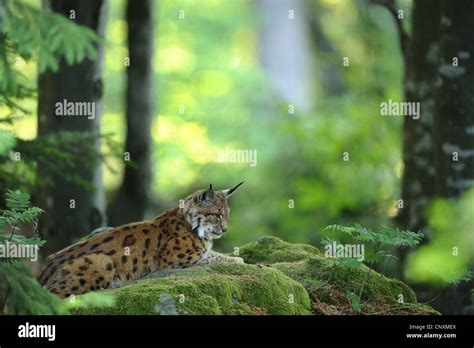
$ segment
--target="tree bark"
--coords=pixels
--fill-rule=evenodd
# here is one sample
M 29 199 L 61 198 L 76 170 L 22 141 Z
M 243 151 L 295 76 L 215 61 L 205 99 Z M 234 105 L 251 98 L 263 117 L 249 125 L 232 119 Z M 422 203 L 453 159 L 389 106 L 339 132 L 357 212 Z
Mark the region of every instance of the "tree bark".
M 125 151 L 129 153 L 134 166 L 126 166 L 123 180 L 111 209 L 110 218 L 110 224 L 114 226 L 144 219 L 150 200 L 150 196 L 152 176 L 151 159 L 151 128 L 154 110 L 153 77 L 152 59 L 153 55 L 153 42 L 154 38 L 153 31 L 153 0 L 143 0 L 139 1 L 129 0 L 127 4 L 128 41 L 130 64 L 127 70 L 126 113 L 127 131 Z
M 103 49 L 102 45 L 97 45 L 98 56 L 96 60 L 84 59 L 81 63 L 69 66 L 62 60 L 58 71 L 54 72 L 49 70 L 39 75 L 38 84 L 39 88 L 38 99 L 38 136 L 65 131 L 76 131 L 86 133 L 99 133 L 101 124 L 102 104 L 102 89 Z M 48 241 L 42 250 L 46 255 L 72 243 L 92 230 L 105 224 L 105 198 L 103 189 L 101 167 L 99 162 L 96 166 L 86 167 L 77 164 L 70 170 L 74 174 L 90 184 L 95 190 L 87 190 L 81 185 L 73 183 L 61 176 L 54 174 L 48 167 L 42 166 L 38 168 L 38 175 L 43 178 L 48 178 L 53 185 L 43 184 L 39 189 L 39 200 L 38 205 L 46 211 L 40 222 L 40 230 L 42 237 Z M 45 8 L 69 18 L 74 10 L 74 22 L 92 29 L 100 36 L 104 36 L 106 21 L 107 0 L 53 0 L 44 2 Z M 90 102 L 95 103 L 95 118 L 91 119 L 85 116 L 68 117 L 55 115 L 55 104 L 64 100 L 71 102 Z M 94 144 L 97 151 L 100 151 L 100 141 L 98 138 Z M 77 149 L 77 156 L 81 156 L 81 149 Z
M 429 236 L 429 230 L 425 216 L 426 206 L 434 196 L 434 186 L 435 172 L 432 135 L 433 129 L 433 110 L 435 102 L 435 93 L 438 76 L 437 72 L 438 66 L 437 56 L 440 16 L 440 0 L 416 0 L 414 3 L 412 17 L 413 27 L 406 60 L 406 72 L 404 82 L 405 101 L 420 103 L 420 119 L 405 116 L 403 126 L 403 157 L 404 169 L 402 178 L 401 195 L 403 202 L 403 207 L 399 212 L 397 222 L 402 228 L 414 231 L 421 231 Z
M 474 37 L 472 33 L 472 24 L 474 20 L 474 2 L 469 0 L 459 0 L 455 1 L 441 0 L 440 50 L 439 52 L 440 64 L 438 69 L 440 78 L 436 96 L 436 105 L 434 111 L 434 153 L 436 169 L 435 186 L 437 195 L 452 200 L 459 198 L 465 191 L 474 185 L 474 99 L 473 95 L 474 79 Z M 432 304 L 446 314 L 472 314 L 471 291 L 474 282 L 470 281 L 449 289 Z M 453 59 L 457 57 L 457 66 Z
M 434 134 L 435 156 L 437 173 L 436 180 L 436 191 L 439 196 L 450 198 L 457 198 L 474 184 L 474 100 L 473 96 L 474 80 L 474 35 L 472 35 L 472 24 L 474 20 L 474 2 L 468 0 L 450 1 L 443 0 L 441 9 L 442 13 L 440 44 L 440 64 L 439 71 L 441 80 L 437 95 L 437 103 L 434 115 Z M 457 58 L 459 66 L 453 66 L 453 58 Z

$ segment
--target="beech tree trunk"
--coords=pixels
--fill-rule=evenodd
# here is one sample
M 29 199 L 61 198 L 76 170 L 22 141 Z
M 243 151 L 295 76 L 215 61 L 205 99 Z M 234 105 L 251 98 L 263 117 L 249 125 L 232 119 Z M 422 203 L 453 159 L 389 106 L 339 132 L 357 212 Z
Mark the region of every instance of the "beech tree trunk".
M 151 156 L 151 128 L 154 110 L 153 71 L 152 64 L 154 35 L 153 34 L 154 25 L 153 18 L 153 0 L 128 0 L 127 5 L 128 41 L 130 64 L 127 68 L 126 115 L 127 130 L 125 150 L 133 165 L 125 167 L 124 177 L 116 198 L 111 208 L 110 217 L 110 225 L 115 226 L 144 219 L 150 201 L 151 183 L 152 179 Z
M 437 102 L 434 117 L 434 140 L 437 175 L 436 180 L 436 190 L 438 195 L 449 198 L 457 198 L 469 188 L 474 185 L 474 96 L 474 36 L 471 31 L 474 19 L 474 2 L 467 0 L 449 1 L 443 0 L 442 5 L 442 20 L 440 42 L 440 85 L 437 95 Z
M 440 81 L 436 96 L 436 105 L 434 111 L 434 152 L 436 168 L 435 186 L 437 195 L 453 200 L 459 198 L 463 193 L 474 185 L 474 60 L 474 36 L 471 31 L 474 21 L 474 2 L 469 0 L 459 0 L 453 1 L 441 0 L 441 23 L 439 56 L 440 60 L 439 71 Z M 471 301 L 471 290 L 474 286 L 474 281 L 469 281 L 449 289 L 432 304 L 446 314 L 473 314 L 473 307 Z M 453 230 L 453 234 L 458 232 Z
M 99 133 L 101 124 L 102 100 L 103 46 L 97 45 L 98 57 L 95 61 L 86 58 L 81 63 L 69 66 L 65 61 L 61 61 L 58 71 L 54 72 L 49 70 L 39 75 L 38 83 L 39 88 L 38 99 L 38 136 L 65 131 L 73 131 L 87 133 Z M 49 184 L 43 184 L 39 189 L 39 200 L 38 205 L 46 211 L 40 222 L 40 233 L 47 242 L 42 250 L 46 255 L 65 247 L 96 228 L 105 224 L 105 199 L 102 182 L 101 165 L 97 164 L 89 167 L 76 165 L 69 171 L 94 188 L 88 190 L 82 185 L 67 180 L 63 175 L 58 175 L 45 166 L 38 167 L 38 175 L 42 178 L 48 178 Z M 76 23 L 92 29 L 100 36 L 104 36 L 106 20 L 106 0 L 53 0 L 44 2 L 45 8 L 62 15 L 72 20 Z M 86 102 L 95 103 L 95 116 L 92 120 L 85 116 L 64 117 L 55 114 L 55 103 L 65 101 L 70 102 Z M 96 150 L 100 151 L 100 140 L 95 143 Z M 76 156 L 81 156 L 82 149 L 78 148 Z
M 412 15 L 413 28 L 408 53 L 404 88 L 405 100 L 409 102 L 420 102 L 420 119 L 405 116 L 403 126 L 403 157 L 404 169 L 402 178 L 401 195 L 403 202 L 403 208 L 399 210 L 398 222 L 403 228 L 413 231 L 422 231 L 425 235 L 430 236 L 425 216 L 425 207 L 435 195 L 434 182 L 436 172 L 434 163 L 432 134 L 433 130 L 433 116 L 438 65 L 437 55 L 440 20 L 440 0 L 415 0 Z

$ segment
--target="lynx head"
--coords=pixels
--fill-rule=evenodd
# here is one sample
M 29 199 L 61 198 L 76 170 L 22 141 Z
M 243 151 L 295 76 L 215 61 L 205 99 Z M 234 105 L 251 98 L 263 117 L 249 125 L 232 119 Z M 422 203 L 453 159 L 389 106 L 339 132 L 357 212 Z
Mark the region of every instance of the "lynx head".
M 186 198 L 181 206 L 186 220 L 191 227 L 201 238 L 207 235 L 211 239 L 219 239 L 227 229 L 227 222 L 230 211 L 227 200 L 243 182 L 230 189 L 215 191 L 212 190 L 212 185 L 207 189 L 197 191 L 193 193 Z

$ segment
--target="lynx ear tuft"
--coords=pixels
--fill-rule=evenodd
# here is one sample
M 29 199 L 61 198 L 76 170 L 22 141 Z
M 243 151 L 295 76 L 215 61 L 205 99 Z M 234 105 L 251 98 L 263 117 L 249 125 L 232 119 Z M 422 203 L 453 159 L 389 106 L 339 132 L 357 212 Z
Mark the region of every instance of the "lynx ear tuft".
M 199 201 L 202 202 L 209 202 L 214 200 L 214 193 L 212 189 L 212 185 L 211 183 L 209 189 L 203 192 L 199 197 Z
M 242 182 L 240 183 L 234 187 L 230 189 L 220 191 L 227 197 L 225 198 L 228 198 L 234 193 L 236 189 L 244 183 L 245 182 Z

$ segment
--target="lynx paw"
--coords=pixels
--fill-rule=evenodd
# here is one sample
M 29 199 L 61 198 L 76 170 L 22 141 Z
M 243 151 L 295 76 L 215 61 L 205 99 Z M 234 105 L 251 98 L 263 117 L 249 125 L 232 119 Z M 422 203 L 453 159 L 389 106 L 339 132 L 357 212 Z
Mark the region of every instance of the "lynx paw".
M 239 264 L 244 264 L 244 262 L 242 258 L 240 257 L 233 257 L 233 259 L 234 263 Z

